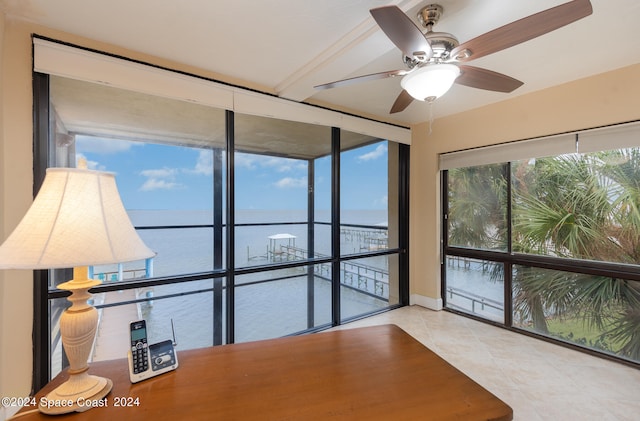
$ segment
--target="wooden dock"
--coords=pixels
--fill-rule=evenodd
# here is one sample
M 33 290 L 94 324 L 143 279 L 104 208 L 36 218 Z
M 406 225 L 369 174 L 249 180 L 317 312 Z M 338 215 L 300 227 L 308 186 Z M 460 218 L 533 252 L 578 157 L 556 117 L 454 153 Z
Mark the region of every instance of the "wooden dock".
M 128 350 L 130 346 L 129 329 L 129 323 L 140 319 L 137 303 L 118 306 L 102 308 L 100 311 L 100 317 L 92 357 L 92 361 L 98 361 L 115 359 L 120 358 L 126 358 Z M 102 294 L 104 299 L 98 304 L 108 304 L 126 301 L 132 301 L 137 298 L 135 289 L 126 290 L 106 293 Z

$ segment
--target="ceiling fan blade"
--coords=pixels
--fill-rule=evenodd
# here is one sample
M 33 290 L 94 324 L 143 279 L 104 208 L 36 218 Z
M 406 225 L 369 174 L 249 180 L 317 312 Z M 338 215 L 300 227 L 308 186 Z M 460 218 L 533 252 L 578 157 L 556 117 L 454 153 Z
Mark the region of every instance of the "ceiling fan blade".
M 390 111 L 391 115 L 392 114 L 403 111 L 410 105 L 414 98 L 405 90 L 403 90 L 396 99 Z
M 451 56 L 462 62 L 474 59 L 497 52 L 548 33 L 592 14 L 592 6 L 589 0 L 575 0 L 529 16 L 498 28 L 472 39 L 458 46 L 452 51 Z M 465 55 L 465 50 L 469 51 Z
M 376 73 L 372 74 L 353 77 L 324 84 L 314 86 L 314 88 L 319 89 L 327 89 L 336 87 L 345 86 L 366 81 L 382 79 L 398 76 L 403 76 L 411 72 L 411 70 L 400 69 L 400 70 L 389 71 Z
M 458 65 L 462 73 L 456 78 L 455 83 L 462 85 L 480 89 L 507 93 L 511 92 L 521 86 L 523 82 L 503 74 L 477 67 L 465 65 Z
M 383 6 L 385 7 L 374 8 L 369 11 L 377 23 L 390 40 L 408 57 L 417 59 L 419 61 L 426 61 L 432 56 L 433 52 L 429 43 L 422 32 L 408 16 L 400 9 L 396 6 Z

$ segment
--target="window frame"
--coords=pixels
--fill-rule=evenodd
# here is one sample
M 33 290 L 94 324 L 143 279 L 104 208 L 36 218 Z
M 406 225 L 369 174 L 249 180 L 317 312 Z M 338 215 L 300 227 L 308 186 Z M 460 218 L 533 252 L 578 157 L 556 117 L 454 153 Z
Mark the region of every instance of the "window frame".
M 410 146 L 399 142 L 398 165 L 398 246 L 388 249 L 341 256 L 339 251 L 340 239 L 339 175 L 340 171 L 340 127 L 331 127 L 332 184 L 331 227 L 332 255 L 324 259 L 311 259 L 274 265 L 237 268 L 235 264 L 234 246 L 235 212 L 234 189 L 234 111 L 225 110 L 226 139 L 225 194 L 226 208 L 222 208 L 223 196 L 214 194 L 214 201 L 218 201 L 226 219 L 226 224 L 222 226 L 222 213 L 214 211 L 214 242 L 219 243 L 225 242 L 226 254 L 224 267 L 222 253 L 214 255 L 214 270 L 206 272 L 140 280 L 122 281 L 115 284 L 102 284 L 92 289 L 93 293 L 107 292 L 153 285 L 162 285 L 208 279 L 214 279 L 214 301 L 221 310 L 222 299 L 226 300 L 225 325 L 218 324 L 223 319 L 214 317 L 214 344 L 235 343 L 234 294 L 236 286 L 234 280 L 236 276 L 275 269 L 312 266 L 321 263 L 332 264 L 332 319 L 330 324 L 307 329 L 304 333 L 309 333 L 339 325 L 352 320 L 409 304 L 409 230 L 408 226 L 409 202 L 409 170 Z M 340 319 L 340 289 L 339 274 L 341 262 L 367 257 L 383 256 L 398 255 L 399 303 L 385 308 L 348 319 Z M 56 289 L 49 289 L 49 271 L 34 271 L 34 360 L 33 380 L 34 390 L 38 390 L 51 380 L 51 350 L 50 301 L 68 296 L 67 292 Z M 46 168 L 53 164 L 50 160 L 49 85 L 49 74 L 33 71 L 34 122 L 34 198 L 43 180 Z M 313 216 L 313 203 L 311 199 L 308 218 Z M 145 229 L 155 229 L 163 227 L 153 226 Z M 215 230 L 215 226 L 222 227 L 219 232 Z M 314 171 L 310 160 L 310 173 Z M 131 304 L 137 301 L 122 303 Z
M 640 369 L 640 363 L 573 343 L 565 341 L 514 326 L 513 315 L 513 266 L 519 265 L 537 268 L 634 281 L 640 281 L 639 266 L 614 262 L 586 260 L 513 252 L 512 218 L 513 196 L 511 174 L 511 161 L 518 159 L 517 142 L 509 142 L 505 147 L 506 152 L 517 154 L 513 159 L 502 163 L 506 180 L 506 188 L 508 247 L 506 251 L 486 250 L 448 245 L 449 192 L 448 188 L 449 170 L 455 166 L 442 165 L 443 160 L 446 164 L 462 155 L 462 165 L 456 165 L 463 168 L 469 166 L 469 151 L 453 152 L 453 158 L 441 158 L 440 180 L 441 214 L 441 260 L 440 264 L 441 286 L 441 295 L 444 310 L 490 324 L 603 358 L 613 360 Z M 458 310 L 447 306 L 447 257 L 456 257 L 483 260 L 503 265 L 504 281 L 504 323 L 496 322 L 472 313 Z M 613 133 L 624 133 L 629 127 L 624 123 L 613 127 Z M 588 135 L 592 133 L 600 136 L 605 128 L 599 128 L 582 131 Z M 525 149 L 535 142 L 535 138 L 524 141 Z M 579 134 L 575 132 L 576 151 L 577 152 Z M 482 162 L 477 165 L 497 164 L 495 162 Z M 499 148 L 500 145 L 486 148 Z M 567 135 L 558 135 L 565 139 Z M 485 156 L 484 151 L 480 156 Z

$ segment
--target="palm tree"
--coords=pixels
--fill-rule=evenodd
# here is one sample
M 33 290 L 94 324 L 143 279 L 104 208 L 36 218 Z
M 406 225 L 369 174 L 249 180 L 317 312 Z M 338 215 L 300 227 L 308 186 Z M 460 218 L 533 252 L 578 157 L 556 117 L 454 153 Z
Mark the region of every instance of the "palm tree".
M 640 151 L 636 149 L 598 153 L 590 155 L 569 155 L 514 164 L 513 179 L 513 251 L 581 259 L 640 264 Z M 514 310 L 522 319 L 530 320 L 537 331 L 548 333 L 547 318 L 581 318 L 585 324 L 602 332 L 602 338 L 608 338 L 610 343 L 621 344 L 618 354 L 640 360 L 640 285 L 636 282 L 609 278 L 517 267 L 514 271 Z
M 448 239 L 449 245 L 486 249 L 506 250 L 507 241 L 506 236 L 507 230 L 506 209 L 506 180 L 504 176 L 504 165 L 488 165 L 449 170 L 448 192 L 449 196 L 448 227 Z

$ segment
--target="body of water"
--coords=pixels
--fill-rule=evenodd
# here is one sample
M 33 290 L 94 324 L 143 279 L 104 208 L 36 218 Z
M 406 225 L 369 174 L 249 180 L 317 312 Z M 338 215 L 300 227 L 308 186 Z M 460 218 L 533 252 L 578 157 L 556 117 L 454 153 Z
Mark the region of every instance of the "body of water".
M 236 342 L 278 337 L 308 329 L 308 302 L 313 301 L 313 324 L 316 326 L 331 323 L 331 285 L 323 276 L 329 277 L 329 268 L 315 265 L 314 271 L 317 275 L 309 281 L 306 268 L 283 269 L 235 276 L 235 306 Z M 158 286 L 138 290 L 139 297 L 153 296 L 153 300 L 139 305 L 141 317 L 147 320 L 150 342 L 157 342 L 171 337 L 171 321 L 173 319 L 180 350 L 208 346 L 213 344 L 214 302 L 212 290 L 215 280 L 203 280 L 191 282 Z M 236 212 L 236 224 L 271 224 L 262 226 L 240 226 L 235 228 L 235 266 L 241 268 L 272 263 L 269 258 L 270 236 L 286 233 L 296 238 L 271 243 L 271 247 L 280 247 L 280 242 L 307 250 L 307 225 L 277 225 L 277 223 L 306 221 L 306 211 L 264 211 L 248 210 Z M 168 276 L 213 270 L 213 228 L 181 228 L 177 229 L 144 229 L 138 231 L 145 243 L 158 254 L 153 260 L 153 276 Z M 344 255 L 361 251 L 370 246 L 369 237 L 379 238 L 385 231 L 379 228 L 387 222 L 387 211 L 367 211 L 344 212 L 341 216 L 343 224 L 352 224 L 378 226 L 364 234 L 342 236 L 341 250 Z M 211 211 L 155 211 L 129 211 L 131 219 L 135 227 L 181 225 L 204 225 L 212 223 Z M 343 318 L 358 315 L 389 306 L 385 301 L 343 286 L 341 296 L 341 310 Z M 377 272 L 375 276 L 388 283 L 389 258 L 384 256 L 356 260 L 350 268 L 349 283 L 355 287 L 363 286 L 363 279 L 374 275 L 362 275 L 365 266 Z M 314 247 L 316 254 L 331 255 L 330 225 L 315 224 Z M 130 262 L 123 265 L 125 271 L 143 268 L 145 262 Z M 114 266 L 95 267 L 95 273 L 112 273 L 118 269 Z M 328 212 L 317 212 L 315 221 L 329 223 Z M 161 296 L 189 293 L 195 291 L 203 292 L 165 299 Z M 373 283 L 363 287 L 373 291 Z M 353 227 L 356 232 L 364 229 Z M 270 279 L 274 281 L 258 283 Z M 222 315 L 225 310 L 223 301 Z M 384 294 L 388 296 L 388 287 Z

